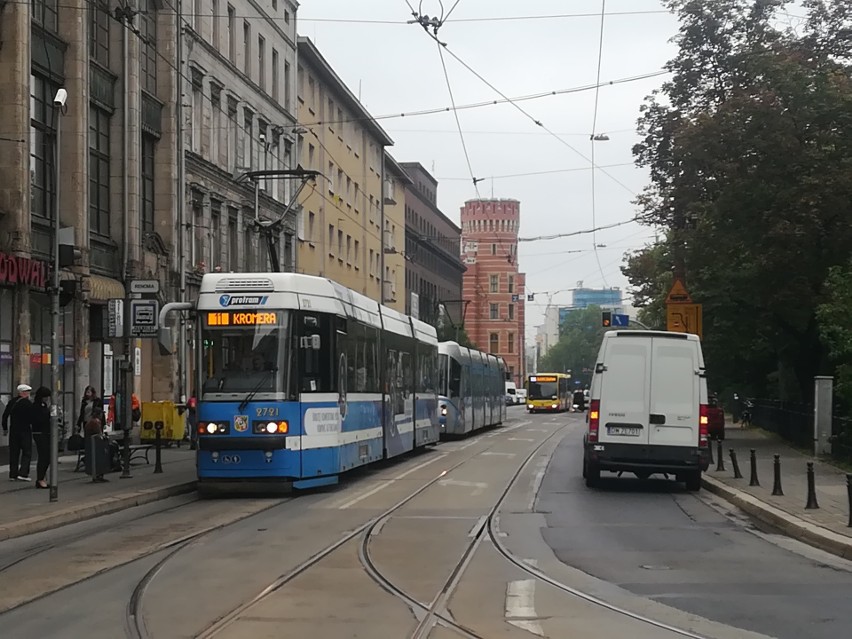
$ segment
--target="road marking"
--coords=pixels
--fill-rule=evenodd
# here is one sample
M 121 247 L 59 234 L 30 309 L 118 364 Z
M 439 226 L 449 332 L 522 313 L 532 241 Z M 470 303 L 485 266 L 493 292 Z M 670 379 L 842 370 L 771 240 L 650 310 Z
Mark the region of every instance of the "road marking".
M 389 480 L 362 494 L 342 504 L 338 509 L 347 509 L 354 505 L 386 488 L 395 482 L 400 480 L 409 475 L 447 456 L 442 454 L 430 460 L 412 468 Z
M 517 441 L 528 442 L 532 442 L 536 441 L 535 439 L 527 438 L 517 438 L 512 437 L 508 438 L 508 441 Z
M 482 456 L 499 456 L 512 458 L 516 457 L 516 453 L 497 452 L 489 451 L 482 452 Z
M 475 538 L 479 533 L 485 524 L 487 519 L 487 515 L 482 515 L 479 519 L 474 525 L 470 531 L 468 535 L 469 538 Z
M 470 496 L 476 496 L 482 493 L 488 486 L 488 484 L 484 482 L 474 482 L 449 479 L 439 480 L 438 484 L 442 486 L 453 486 L 469 488 L 474 488 Z
M 534 512 L 536 499 L 541 486 L 542 481 L 548 465 L 548 457 L 544 457 L 538 462 L 536 473 L 533 479 L 532 486 L 532 492 L 528 508 L 530 512 Z
M 508 582 L 507 587 L 505 605 L 505 618 L 507 622 L 514 626 L 539 636 L 543 636 L 543 631 L 537 617 L 534 601 L 536 580 L 532 579 Z

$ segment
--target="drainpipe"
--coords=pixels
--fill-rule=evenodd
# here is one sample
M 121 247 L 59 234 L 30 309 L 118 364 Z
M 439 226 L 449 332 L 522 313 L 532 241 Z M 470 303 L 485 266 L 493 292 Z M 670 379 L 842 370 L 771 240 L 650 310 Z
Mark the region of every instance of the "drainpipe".
M 121 29 L 122 35 L 123 65 L 123 128 L 122 179 L 123 187 L 122 198 L 123 212 L 122 263 L 121 278 L 129 286 L 128 270 L 129 266 L 129 177 L 128 173 L 129 157 L 129 135 L 128 131 L 130 119 L 129 114 L 129 52 L 128 29 Z
M 186 198 L 185 189 L 185 163 L 183 94 L 184 84 L 183 23 L 182 0 L 176 0 L 176 31 L 177 37 L 176 48 L 177 66 L 178 70 L 176 78 L 176 129 L 177 173 L 177 187 L 176 191 L 178 211 L 177 210 L 178 226 L 177 230 L 179 270 L 179 302 L 186 302 L 186 266 L 185 243 L 186 225 L 185 202 Z M 179 320 L 178 377 L 178 396 L 181 403 L 186 403 L 187 334 L 185 317 L 181 316 Z

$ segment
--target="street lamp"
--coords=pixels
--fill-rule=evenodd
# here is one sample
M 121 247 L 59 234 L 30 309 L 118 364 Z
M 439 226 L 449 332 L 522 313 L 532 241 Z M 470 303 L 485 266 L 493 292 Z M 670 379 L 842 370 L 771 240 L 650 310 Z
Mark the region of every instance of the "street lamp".
M 58 502 L 58 491 L 59 405 L 61 390 L 59 368 L 60 269 L 59 245 L 60 217 L 60 163 L 61 121 L 68 95 L 64 88 L 59 88 L 53 100 L 55 111 L 56 135 L 54 150 L 54 192 L 53 231 L 53 266 L 51 288 L 52 316 L 51 343 L 51 379 L 53 391 L 53 398 L 51 413 L 49 502 Z

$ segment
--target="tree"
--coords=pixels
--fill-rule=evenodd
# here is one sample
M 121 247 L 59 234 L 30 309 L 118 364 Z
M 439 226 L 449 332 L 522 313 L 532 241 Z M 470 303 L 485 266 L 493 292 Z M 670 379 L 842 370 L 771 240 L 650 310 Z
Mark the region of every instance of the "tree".
M 850 326 L 849 317 L 852 312 L 852 260 L 845 265 L 831 268 L 825 283 L 826 301 L 818 307 L 817 314 L 820 324 L 820 331 L 823 341 L 828 347 L 830 356 L 837 365 L 835 391 L 848 407 L 852 406 L 852 326 Z
M 685 275 L 692 298 L 704 305 L 704 348 L 709 370 L 723 385 L 736 386 L 743 392 L 770 392 L 798 400 L 811 396 L 814 375 L 825 371 L 828 363 L 815 311 L 823 299 L 823 285 L 831 267 L 845 263 L 852 253 L 852 114 L 852 86 L 849 62 L 852 58 L 852 4 L 844 0 L 807 0 L 808 19 L 801 35 L 774 27 L 774 14 L 787 3 L 781 0 L 717 0 L 713 2 L 669 0 L 668 5 L 680 17 L 679 55 L 667 65 L 673 77 L 646 100 L 639 123 L 642 140 L 633 150 L 638 163 L 650 169 L 652 183 L 637 200 L 644 222 L 664 229 L 664 239 L 630 256 L 623 270 L 651 315 L 658 322 L 665 294 L 675 274 Z
M 463 327 L 458 328 L 448 321 L 439 321 L 437 329 L 438 337 L 438 342 L 447 341 L 453 341 L 457 342 L 462 346 L 470 348 L 479 349 L 471 340 Z
M 605 329 L 601 325 L 601 308 L 593 305 L 587 308 L 575 310 L 568 314 L 564 322 L 560 327 L 560 340 L 541 358 L 537 369 L 542 372 L 572 372 L 574 380 L 579 380 L 582 385 L 588 385 Z

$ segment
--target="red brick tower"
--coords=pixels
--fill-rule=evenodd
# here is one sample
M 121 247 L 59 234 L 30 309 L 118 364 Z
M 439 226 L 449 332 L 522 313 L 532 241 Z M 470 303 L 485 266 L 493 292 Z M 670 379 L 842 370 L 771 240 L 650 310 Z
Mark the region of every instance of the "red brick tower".
M 464 324 L 469 337 L 480 349 L 503 357 L 512 374 L 511 378 L 520 388 L 524 377 L 525 274 L 519 273 L 517 261 L 517 247 L 520 218 L 519 214 L 520 202 L 510 199 L 470 200 L 461 208 L 462 258 L 468 268 L 463 278 L 463 297 L 467 304 Z

